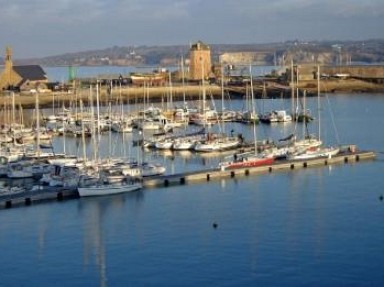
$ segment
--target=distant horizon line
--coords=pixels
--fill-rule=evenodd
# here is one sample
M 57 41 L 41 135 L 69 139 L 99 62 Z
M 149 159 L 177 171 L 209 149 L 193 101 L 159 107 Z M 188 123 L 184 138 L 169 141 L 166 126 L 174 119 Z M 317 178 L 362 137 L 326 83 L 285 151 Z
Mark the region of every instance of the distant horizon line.
M 140 48 L 149 47 L 147 48 L 156 47 L 187 47 L 192 45 L 190 44 L 200 41 L 210 46 L 226 46 L 249 45 L 272 45 L 292 43 L 298 42 L 299 43 L 329 43 L 333 42 L 342 43 L 361 42 L 384 41 L 384 37 L 382 38 L 375 38 L 355 40 L 331 40 L 333 39 L 325 40 L 327 39 L 319 40 L 311 40 L 297 39 L 281 41 L 271 42 L 255 43 L 257 42 L 231 43 L 209 43 L 205 41 L 199 40 L 194 41 L 187 44 L 174 44 L 170 45 L 162 44 L 156 44 L 148 45 L 150 44 L 132 45 L 112 45 L 107 47 L 99 48 L 90 48 L 86 50 L 81 50 L 70 52 L 65 52 L 42 56 L 36 56 L 21 58 L 14 58 L 14 60 L 18 61 L 37 60 L 46 58 L 77 54 L 99 51 L 107 50 L 113 48 Z M 3 53 L 0 53 L 0 59 L 4 59 Z M 6 46 L 12 47 L 12 45 L 4 45 L 4 51 Z

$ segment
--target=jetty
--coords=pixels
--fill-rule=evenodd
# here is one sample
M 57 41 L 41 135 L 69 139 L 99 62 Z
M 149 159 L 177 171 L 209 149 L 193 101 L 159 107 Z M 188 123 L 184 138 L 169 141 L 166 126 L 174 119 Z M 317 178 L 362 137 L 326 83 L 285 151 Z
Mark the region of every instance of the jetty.
M 270 165 L 266 165 L 228 170 L 222 170 L 218 168 L 205 169 L 203 170 L 166 175 L 148 178 L 143 178 L 143 186 L 145 189 L 158 188 L 164 188 L 170 186 L 207 182 L 215 180 L 237 178 L 235 179 L 259 175 L 283 172 L 294 172 L 302 169 L 318 167 L 323 167 L 340 164 L 355 164 L 361 161 L 373 160 L 377 157 L 374 151 L 356 151 L 352 152 L 346 150 L 337 155 L 330 158 L 319 158 L 304 160 L 285 160 L 277 161 Z M 61 201 L 71 199 L 78 199 L 79 196 L 76 188 L 59 188 L 36 185 L 32 188 L 27 190 L 15 192 L 10 191 L 6 193 L 0 194 L 0 209 L 6 209 L 14 207 L 27 206 L 34 204 L 51 201 Z

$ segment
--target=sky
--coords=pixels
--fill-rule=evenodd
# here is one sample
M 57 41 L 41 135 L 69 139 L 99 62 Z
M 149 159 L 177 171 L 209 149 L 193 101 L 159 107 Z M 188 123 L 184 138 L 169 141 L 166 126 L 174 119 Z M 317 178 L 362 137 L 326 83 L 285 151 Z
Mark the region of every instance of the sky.
M 6 45 L 13 48 L 13 58 L 18 59 L 40 57 L 120 46 L 188 45 L 200 40 L 208 44 L 232 44 L 273 43 L 298 39 L 303 41 L 324 40 L 363 40 L 384 38 L 384 0 L 0 0 L 0 54 L 4 57 Z

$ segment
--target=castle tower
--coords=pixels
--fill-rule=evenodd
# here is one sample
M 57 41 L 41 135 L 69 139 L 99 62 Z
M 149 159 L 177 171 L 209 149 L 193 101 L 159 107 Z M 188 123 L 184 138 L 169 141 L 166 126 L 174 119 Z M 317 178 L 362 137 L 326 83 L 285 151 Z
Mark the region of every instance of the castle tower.
M 192 45 L 190 49 L 190 71 L 189 76 L 190 80 L 201 80 L 203 75 L 204 79 L 208 78 L 211 72 L 211 58 L 210 47 L 199 40 L 197 43 Z M 204 75 L 202 74 L 204 71 Z

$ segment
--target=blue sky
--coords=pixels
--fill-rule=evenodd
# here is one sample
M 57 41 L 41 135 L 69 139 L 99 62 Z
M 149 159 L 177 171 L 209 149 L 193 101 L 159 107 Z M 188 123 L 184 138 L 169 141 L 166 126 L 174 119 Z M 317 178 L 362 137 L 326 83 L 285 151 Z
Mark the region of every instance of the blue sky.
M 363 40 L 375 38 L 384 38 L 384 0 L 205 0 L 0 0 L 0 48 L 2 56 L 7 45 L 13 46 L 14 58 L 41 57 L 65 53 L 107 48 L 112 46 L 167 45 L 184 45 L 201 40 L 209 44 L 233 44 L 278 42 L 297 39 L 305 41 L 316 40 Z

